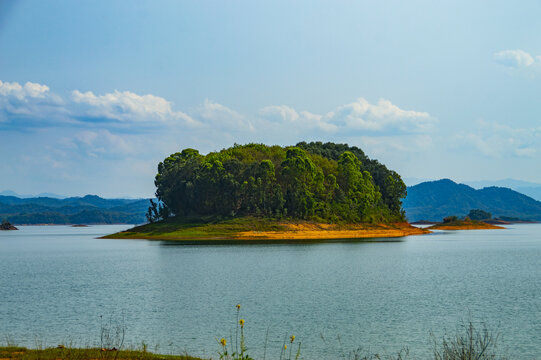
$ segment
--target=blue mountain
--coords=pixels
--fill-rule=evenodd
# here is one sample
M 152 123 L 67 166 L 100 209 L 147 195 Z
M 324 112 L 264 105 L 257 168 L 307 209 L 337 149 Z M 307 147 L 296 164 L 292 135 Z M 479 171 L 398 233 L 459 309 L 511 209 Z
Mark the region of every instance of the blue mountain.
M 448 178 L 436 181 L 424 182 L 407 188 L 407 196 L 403 202 L 403 207 L 409 221 L 427 220 L 432 221 L 441 221 L 444 217 L 452 215 L 465 216 L 473 209 L 479 209 L 490 212 L 494 217 L 507 218 L 516 218 L 531 221 L 541 221 L 541 202 L 523 194 L 508 188 L 492 186 L 476 190 L 468 185 L 458 184 Z
M 23 198 L 15 196 L 0 196 L 0 219 L 8 220 L 13 224 L 23 225 L 42 224 L 110 224 L 115 223 L 140 224 L 146 221 L 145 214 L 149 205 L 149 199 L 105 199 L 95 195 L 87 195 L 83 197 L 73 197 L 61 199 L 48 197 Z

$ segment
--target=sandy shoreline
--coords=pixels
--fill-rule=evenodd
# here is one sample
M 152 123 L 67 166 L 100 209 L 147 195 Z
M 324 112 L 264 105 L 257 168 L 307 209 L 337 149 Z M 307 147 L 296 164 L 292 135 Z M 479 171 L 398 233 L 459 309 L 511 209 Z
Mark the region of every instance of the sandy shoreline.
M 297 240 L 304 239 L 308 240 L 325 239 L 343 239 L 376 238 L 401 237 L 411 235 L 419 235 L 429 233 L 430 231 L 414 227 L 406 223 L 398 224 L 381 224 L 373 228 L 368 228 L 361 226 L 356 227 L 354 226 L 350 229 L 341 229 L 336 226 L 325 224 L 302 225 L 296 224 L 283 224 L 289 229 L 286 231 L 249 231 L 236 233 L 235 239 L 256 240 L 262 239 L 275 240 L 284 240 L 288 239 Z

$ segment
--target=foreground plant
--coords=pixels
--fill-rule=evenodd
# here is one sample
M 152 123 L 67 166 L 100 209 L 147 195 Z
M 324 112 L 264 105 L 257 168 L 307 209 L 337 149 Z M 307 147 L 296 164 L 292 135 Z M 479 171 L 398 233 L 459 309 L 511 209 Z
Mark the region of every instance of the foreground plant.
M 239 320 L 241 305 L 237 303 L 236 308 L 237 309 L 236 316 L 235 339 L 235 351 L 233 351 L 233 347 L 231 343 L 231 351 L 228 351 L 227 346 L 227 340 L 224 338 L 222 338 L 218 341 L 222 348 L 221 353 L 219 351 L 220 359 L 225 360 L 254 360 L 250 356 L 246 354 L 247 348 L 245 344 L 245 340 L 244 331 L 245 320 L 241 318 Z M 239 342 L 238 335 L 240 329 L 240 352 L 239 349 Z
M 498 353 L 498 334 L 491 333 L 484 323 L 481 329 L 477 329 L 471 320 L 466 324 L 462 324 L 460 329 L 454 335 L 448 336 L 444 336 L 442 340 L 441 346 L 438 346 L 434 340 L 434 360 L 504 360 L 508 358 Z
M 246 346 L 244 329 L 246 322 L 243 318 L 240 318 L 240 313 L 241 305 L 237 303 L 236 307 L 237 311 L 236 315 L 235 338 L 235 343 L 230 345 L 228 351 L 227 340 L 224 338 L 217 340 L 221 347 L 219 354 L 221 360 L 252 360 L 254 359 L 247 354 L 248 347 Z M 295 335 L 290 335 L 289 340 L 290 345 L 289 352 L 289 356 L 286 355 L 288 347 L 284 339 L 284 344 L 281 350 L 280 356 L 280 360 L 292 360 L 292 345 L 295 340 Z M 299 341 L 294 360 L 298 360 L 300 356 L 301 343 Z M 265 360 L 266 354 L 266 341 L 265 344 L 264 359 Z M 240 333 L 240 342 L 239 339 L 239 331 Z

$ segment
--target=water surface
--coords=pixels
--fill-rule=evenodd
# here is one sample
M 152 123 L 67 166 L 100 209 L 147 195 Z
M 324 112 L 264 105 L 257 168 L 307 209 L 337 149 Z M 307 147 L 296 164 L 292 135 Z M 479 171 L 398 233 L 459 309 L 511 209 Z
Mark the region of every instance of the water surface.
M 284 336 L 292 334 L 304 344 L 302 353 L 306 359 L 334 358 L 360 346 L 376 352 L 394 352 L 407 345 L 412 355 L 423 357 L 431 350 L 430 332 L 438 339 L 446 332 L 453 332 L 461 320 L 483 321 L 503 336 L 503 348 L 512 347 L 515 359 L 535 359 L 541 357 L 541 224 L 512 225 L 508 230 L 456 231 L 404 238 L 400 241 L 374 242 L 359 241 L 306 244 L 179 246 L 169 242 L 138 240 L 104 240 L 95 237 L 125 229 L 125 226 L 96 226 L 81 228 L 62 226 L 41 226 L 23 227 L 18 231 L 0 232 L 0 337 L 30 347 L 71 342 L 77 345 L 95 345 L 99 343 L 101 316 L 125 323 L 127 342 L 135 346 L 143 341 L 165 353 L 187 352 L 194 355 L 217 358 L 217 338 L 234 336 L 237 302 L 242 304 L 241 316 L 246 320 L 247 344 L 252 355 L 261 356 L 268 330 L 267 358 L 278 358 Z

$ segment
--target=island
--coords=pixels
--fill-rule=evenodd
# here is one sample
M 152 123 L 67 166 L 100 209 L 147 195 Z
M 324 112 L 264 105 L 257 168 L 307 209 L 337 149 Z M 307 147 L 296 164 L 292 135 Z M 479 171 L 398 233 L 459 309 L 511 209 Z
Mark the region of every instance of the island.
M 389 238 L 401 237 L 411 235 L 422 235 L 431 231 L 413 226 L 406 222 L 369 224 L 370 223 L 352 224 L 340 224 L 320 223 L 300 220 L 294 221 L 290 220 L 268 219 L 249 216 L 205 222 L 199 221 L 189 222 L 179 221 L 174 219 L 138 226 L 131 229 L 102 237 L 113 239 L 140 239 L 180 241 L 187 243 L 257 242 L 281 242 L 293 240 L 298 241 L 310 240 L 314 241 L 348 239 Z
M 9 222 L 5 220 L 4 219 L 0 225 L 0 230 L 19 230 Z
M 505 229 L 505 227 L 488 223 L 488 222 L 478 220 L 474 220 L 468 217 L 463 218 L 465 219 L 460 219 L 456 216 L 450 216 L 443 219 L 443 222 L 433 225 L 425 229 L 428 230 L 473 230 L 496 229 Z
M 106 236 L 108 238 L 135 238 L 186 241 L 277 240 L 344 239 L 399 237 L 430 232 L 407 224 L 401 201 L 406 196 L 406 187 L 399 174 L 377 161 L 369 158 L 361 149 L 343 144 L 315 142 L 302 142 L 292 146 L 269 146 L 262 144 L 235 145 L 229 148 L 203 155 L 197 150 L 188 148 L 171 155 L 159 163 L 155 180 L 157 201 L 151 200 L 146 217 L 149 223 L 126 231 Z

